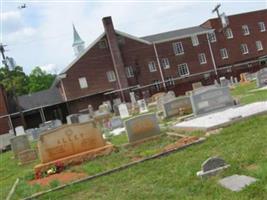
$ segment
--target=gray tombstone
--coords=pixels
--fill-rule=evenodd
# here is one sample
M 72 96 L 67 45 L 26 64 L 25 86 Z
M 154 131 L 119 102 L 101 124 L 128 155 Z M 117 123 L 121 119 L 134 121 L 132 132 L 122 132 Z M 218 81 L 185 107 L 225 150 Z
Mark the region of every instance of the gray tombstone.
M 26 164 L 27 164 L 37 159 L 37 156 L 35 150 L 29 149 L 19 152 L 18 157 L 19 163 L 23 165 Z
M 68 115 L 66 118 L 67 122 L 67 124 L 70 124 L 79 123 L 79 118 L 78 120 L 79 114 L 71 114 L 72 115 Z
M 229 167 L 231 165 L 226 164 L 226 163 L 223 159 L 216 157 L 209 157 L 202 165 L 202 170 L 198 172 L 197 171 L 197 176 L 205 177 L 215 175 L 220 171 Z
M 91 120 L 90 116 L 88 115 L 90 114 L 80 114 L 78 117 L 78 122 L 81 123 L 87 122 Z
M 89 104 L 88 107 L 88 111 L 91 118 L 93 118 L 94 115 L 94 111 L 92 105 Z
M 157 119 L 156 115 L 153 113 L 149 113 L 151 114 L 145 114 L 134 117 L 125 121 L 125 126 L 127 133 L 129 142 L 132 143 L 141 140 L 143 140 L 150 137 L 159 135 L 160 133 L 160 128 Z
M 226 165 L 225 161 L 223 159 L 216 157 L 212 157 L 208 159 L 202 164 L 202 168 L 203 172 L 205 172 L 216 169 L 220 167 L 222 167 Z
M 25 150 L 31 149 L 30 148 L 30 146 L 29 141 L 27 135 L 19 135 L 21 136 L 16 136 L 10 139 L 10 142 L 12 150 L 14 154 L 15 158 L 17 158 L 19 153 Z
M 130 92 L 130 95 L 131 103 L 134 104 L 137 102 L 135 97 L 135 93 L 134 92 Z
M 190 103 L 190 98 L 187 96 L 180 96 L 182 97 L 178 97 L 163 104 L 163 114 L 165 118 L 171 117 L 179 114 L 183 110 L 187 110 L 192 109 L 191 102 Z
M 111 129 L 115 129 L 118 128 L 123 127 L 123 122 L 121 118 L 119 117 L 114 117 L 110 119 L 110 123 Z
M 201 114 L 205 114 L 213 111 L 230 107 L 234 106 L 234 101 L 231 95 L 228 87 L 222 87 L 210 86 L 208 87 L 204 87 L 192 92 L 192 94 L 190 97 L 191 102 L 194 114 L 197 115 Z
M 139 112 L 142 113 L 148 112 L 148 110 L 145 99 L 140 99 L 142 100 L 138 100 L 137 103 L 139 107 Z
M 0 151 L 3 150 L 5 150 L 7 147 L 8 146 L 10 145 L 10 140 L 13 136 L 14 138 L 14 134 L 13 134 L 7 133 L 9 134 L 4 134 L 0 135 Z
M 224 77 L 220 77 L 220 83 L 221 87 L 225 87 L 229 86 L 229 80 Z
M 238 80 L 237 77 L 234 77 L 234 83 L 237 84 L 238 84 Z
M 267 68 L 262 68 L 264 69 L 259 70 L 256 75 L 256 79 L 257 87 L 259 88 L 267 86 Z

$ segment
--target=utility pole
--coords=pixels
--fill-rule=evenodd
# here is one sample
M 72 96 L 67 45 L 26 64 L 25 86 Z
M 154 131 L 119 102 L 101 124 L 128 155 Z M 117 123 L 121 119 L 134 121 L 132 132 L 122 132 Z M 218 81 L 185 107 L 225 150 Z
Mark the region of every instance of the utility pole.
M 218 16 L 219 19 L 220 17 L 219 9 L 221 5 L 221 4 L 220 4 L 216 5 L 216 6 L 212 11 L 212 13 L 216 12 Z
M 11 78 L 12 78 L 11 75 L 11 70 L 10 70 L 8 65 L 7 62 L 7 56 L 6 58 L 4 51 L 5 53 L 5 48 L 3 48 L 7 45 L 3 45 L 1 42 L 0 45 L 0 51 L 2 56 L 3 62 L 3 63 L 5 66 L 7 70 L 7 75 L 11 83 L 12 90 L 12 94 L 10 95 L 15 98 L 15 102 L 17 109 L 19 112 L 22 124 L 25 129 L 26 126 L 25 119 L 21 108 L 19 104 L 18 98 L 16 94 L 16 89 Z M 16 135 L 15 130 L 12 130 L 14 131 L 14 135 L 15 133 Z M 12 124 L 12 121 L 11 122 Z

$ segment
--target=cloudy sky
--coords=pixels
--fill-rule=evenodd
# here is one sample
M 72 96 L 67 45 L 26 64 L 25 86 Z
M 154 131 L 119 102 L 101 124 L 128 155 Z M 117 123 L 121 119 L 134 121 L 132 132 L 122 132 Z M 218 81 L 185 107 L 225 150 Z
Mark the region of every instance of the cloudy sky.
M 60 0 L 54 1 L 45 0 L 25 1 L 1 0 L 1 33 L 0 42 L 8 45 L 6 54 L 15 58 L 17 64 L 23 67 L 28 74 L 35 66 L 40 66 L 44 69 L 50 72 L 57 73 L 74 59 L 74 54 L 72 48 L 73 37 L 72 28 L 72 23 L 74 23 L 80 35 L 87 45 L 103 32 L 103 28 L 101 19 L 106 16 L 112 16 L 113 21 L 115 28 L 124 32 L 137 36 L 142 36 L 198 25 L 210 18 L 217 17 L 210 12 L 219 1 L 211 0 L 166 0 L 168 1 L 136 0 L 124 1 L 120 0 L 110 1 L 112 0 L 98 1 L 91 0 L 83 1 L 74 1 Z M 225 12 L 227 15 L 267 8 L 267 0 L 236 0 L 232 1 L 228 0 L 224 0 L 221 7 L 221 11 Z M 17 9 L 22 3 L 26 3 L 27 8 L 23 9 Z

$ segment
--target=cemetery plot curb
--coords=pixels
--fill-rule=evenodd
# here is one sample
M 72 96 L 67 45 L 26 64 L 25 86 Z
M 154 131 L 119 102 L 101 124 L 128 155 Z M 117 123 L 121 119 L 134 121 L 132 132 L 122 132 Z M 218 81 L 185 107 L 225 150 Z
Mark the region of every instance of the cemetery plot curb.
M 160 158 L 164 156 L 168 156 L 168 155 L 177 151 L 182 150 L 190 146 L 204 142 L 207 139 L 203 138 L 199 138 L 199 140 L 193 142 L 177 148 L 172 149 L 168 151 L 156 154 L 147 158 L 129 163 L 121 166 L 104 172 L 91 176 L 86 177 L 82 179 L 75 181 L 71 183 L 62 185 L 43 192 L 36 193 L 30 196 L 23 199 L 24 200 L 31 200 L 46 194 L 50 192 L 56 191 L 67 187 L 75 184 L 80 183 L 98 178 L 104 176 L 117 172 L 118 172 L 143 162 Z

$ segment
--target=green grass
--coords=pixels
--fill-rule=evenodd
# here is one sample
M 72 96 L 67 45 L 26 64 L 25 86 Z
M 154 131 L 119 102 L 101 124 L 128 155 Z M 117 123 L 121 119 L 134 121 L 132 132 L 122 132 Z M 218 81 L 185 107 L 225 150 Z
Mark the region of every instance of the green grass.
M 257 89 L 255 80 L 252 82 L 238 85 L 235 89 L 231 91 L 231 94 L 235 97 L 240 98 L 240 102 L 243 104 L 247 104 L 259 101 L 266 101 L 267 99 L 267 90 L 257 91 L 252 91 L 256 89 Z
M 267 146 L 265 141 L 267 141 L 267 115 L 256 117 L 240 122 L 222 130 L 221 134 L 209 137 L 207 141 L 201 144 L 190 147 L 184 150 L 174 153 L 169 156 L 139 164 L 128 169 L 111 175 L 102 177 L 94 180 L 71 186 L 62 190 L 50 193 L 39 198 L 40 199 L 88 199 L 184 199 L 211 200 L 218 199 L 241 200 L 257 199 L 262 200 L 267 198 Z M 202 180 L 196 176 L 196 172 L 200 169 L 201 163 L 209 157 L 216 155 L 222 157 L 232 166 L 217 176 L 206 180 Z M 237 193 L 226 190 L 217 184 L 218 179 L 232 174 L 242 174 L 252 176 L 258 179 L 256 183 Z M 146 151 L 148 149 L 143 146 Z
M 246 121 L 240 122 L 222 130 L 220 135 L 211 136 L 205 143 L 188 148 L 157 160 L 149 161 L 130 168 L 121 172 L 80 184 L 72 186 L 60 191 L 43 196 L 41 199 L 155 199 L 245 199 L 267 199 L 267 146 L 265 141 L 267 141 L 267 115 L 264 116 L 254 117 Z M 116 151 L 109 155 L 97 158 L 81 165 L 68 168 L 67 171 L 79 172 L 83 172 L 89 175 L 93 175 L 160 152 L 167 145 L 178 139 L 169 137 L 164 134 L 158 139 L 149 141 L 134 147 L 123 147 L 119 145 L 129 142 L 125 133 L 119 136 L 107 138 L 110 142 L 118 147 Z M 30 186 L 27 182 L 33 178 L 33 168 L 39 161 L 23 166 L 18 166 L 17 160 L 13 159 L 13 152 L 7 152 L 0 155 L 0 199 L 5 199 L 15 180 L 19 177 L 20 181 L 14 194 L 13 199 L 20 199 L 37 192 L 49 189 L 56 186 L 61 183 L 55 181 L 45 188 L 38 185 Z M 194 175 L 200 168 L 202 162 L 210 156 L 218 155 L 224 158 L 232 166 L 219 176 L 206 180 L 201 180 Z M 216 183 L 218 178 L 236 173 L 254 176 L 260 180 L 240 193 L 233 193 L 222 188 Z M 244 85 L 240 85 L 230 92 L 235 97 L 240 98 L 242 104 L 252 103 L 258 101 L 267 100 L 267 91 L 250 92 L 257 87 L 254 81 Z M 163 120 L 161 125 L 164 125 L 163 132 L 168 130 L 167 124 L 176 120 L 176 117 L 171 119 Z M 191 135 L 203 136 L 204 132 L 192 132 Z M 31 147 L 35 148 L 37 144 L 33 143 Z

